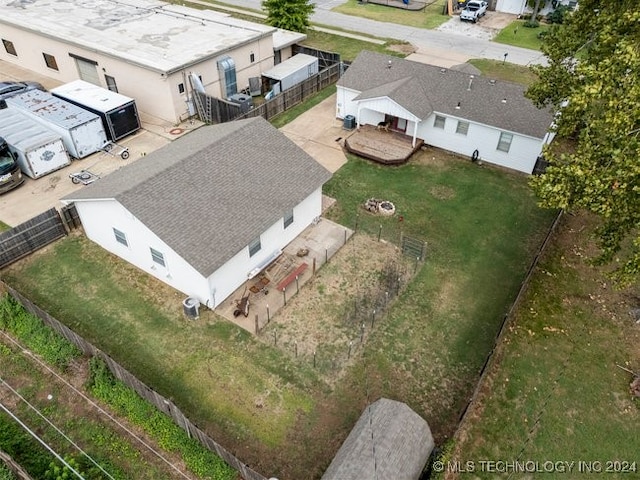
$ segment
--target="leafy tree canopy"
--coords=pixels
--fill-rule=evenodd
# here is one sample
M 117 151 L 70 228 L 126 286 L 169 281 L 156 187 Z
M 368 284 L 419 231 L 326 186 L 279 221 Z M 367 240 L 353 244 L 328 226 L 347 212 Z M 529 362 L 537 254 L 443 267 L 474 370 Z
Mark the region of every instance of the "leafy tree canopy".
M 270 25 L 279 28 L 303 33 L 309 28 L 310 24 L 309 19 L 315 8 L 314 4 L 310 3 L 310 0 L 263 0 L 263 7 L 267 13 L 267 17 L 266 22 Z
M 625 0 L 581 0 L 578 9 L 566 16 L 564 25 L 552 27 L 545 37 L 542 48 L 549 61 L 547 66 L 533 67 L 539 78 L 526 93 L 539 107 L 552 105 L 560 111 L 555 128 L 559 136 L 578 136 L 575 152 L 568 154 L 553 153 L 553 149 L 546 149 L 545 155 L 550 164 L 545 174 L 532 179 L 532 184 L 545 207 L 585 209 L 599 215 L 602 221 L 597 233 L 601 254 L 597 260 L 601 263 L 616 262 L 614 276 L 623 286 L 637 279 L 640 269 L 640 9 L 637 2 Z

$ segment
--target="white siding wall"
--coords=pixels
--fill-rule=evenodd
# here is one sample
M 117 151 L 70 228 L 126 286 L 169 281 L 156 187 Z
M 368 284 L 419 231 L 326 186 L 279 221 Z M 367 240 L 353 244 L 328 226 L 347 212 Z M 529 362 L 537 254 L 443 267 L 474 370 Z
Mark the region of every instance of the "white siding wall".
M 360 93 L 337 85 L 336 111 L 336 117 L 343 120 L 345 116 L 350 115 L 357 116 L 357 106 L 352 100 Z M 359 121 L 359 120 L 356 116 L 356 120 Z
M 198 272 L 118 202 L 113 200 L 78 201 L 76 206 L 87 237 L 109 251 L 185 294 L 199 299 L 200 302 L 214 308 L 246 281 L 249 273 L 277 250 L 282 249 L 312 223 L 313 219 L 321 214 L 321 205 L 322 199 L 321 188 L 319 188 L 294 208 L 294 222 L 285 229 L 282 217 L 261 235 L 261 249 L 253 257 L 249 256 L 248 246 L 243 249 L 207 279 Z M 165 260 L 166 268 L 154 262 L 151 256 L 150 247 L 162 253 Z M 117 242 L 113 231 L 114 227 L 126 235 L 128 247 Z M 288 212 L 282 212 L 283 217 Z
M 211 297 L 211 304 L 213 304 L 215 295 L 215 305 L 219 304 L 247 280 L 249 274 L 256 266 L 261 265 L 276 251 L 281 250 L 311 224 L 314 218 L 321 215 L 321 204 L 322 200 L 321 187 L 294 208 L 294 222 L 285 229 L 282 217 L 277 221 L 260 236 L 261 249 L 250 258 L 248 246 L 244 248 L 222 267 L 209 277 L 210 290 L 216 294 Z M 283 217 L 288 212 L 282 212 Z
M 498 0 L 496 4 L 495 10 L 499 12 L 510 13 L 519 15 L 525 13 L 532 13 L 533 9 L 527 5 L 527 0 Z M 542 7 L 539 13 L 541 15 L 545 15 L 553 11 L 552 1 L 546 2 L 542 1 L 541 4 Z M 570 1 L 568 0 L 560 0 L 558 4 L 569 5 Z
M 377 125 L 377 123 L 385 120 L 385 114 L 400 118 L 406 119 L 410 121 L 419 120 L 415 116 L 399 105 L 395 102 L 386 97 L 370 99 L 360 101 L 360 115 L 359 124 Z
M 358 103 L 352 100 L 360 93 L 340 86 L 337 89 L 336 112 L 336 117 L 342 119 L 347 115 L 353 115 L 356 119 L 358 125 L 377 125 L 377 123 L 385 120 L 385 113 L 391 115 L 401 118 L 407 119 L 407 134 L 413 133 L 413 122 L 418 119 L 412 114 L 395 102 L 386 97 L 371 99 L 360 101 L 360 110 L 358 113 Z
M 82 222 L 87 237 L 109 251 L 180 291 L 187 296 L 194 296 L 204 303 L 208 297 L 208 284 L 206 279 L 201 275 L 119 203 L 115 200 L 77 201 L 76 206 Z M 151 257 L 150 246 L 162 253 L 165 259 L 166 269 L 154 262 Z M 117 242 L 113 230 L 114 226 L 126 235 L 128 247 Z
M 434 128 L 435 113 L 433 114 L 418 126 L 418 137 L 423 139 L 428 144 L 470 157 L 474 150 L 478 149 L 481 160 L 527 173 L 531 173 L 542 147 L 542 140 L 524 136 L 514 133 L 512 142 L 508 153 L 497 150 L 501 131 L 494 128 L 479 124 L 475 124 L 470 122 L 467 135 L 455 133 L 459 119 L 445 116 L 445 129 Z
M 524 9 L 526 4 L 526 0 L 498 0 L 496 5 L 495 10 L 499 12 L 509 13 L 518 15 L 522 13 Z

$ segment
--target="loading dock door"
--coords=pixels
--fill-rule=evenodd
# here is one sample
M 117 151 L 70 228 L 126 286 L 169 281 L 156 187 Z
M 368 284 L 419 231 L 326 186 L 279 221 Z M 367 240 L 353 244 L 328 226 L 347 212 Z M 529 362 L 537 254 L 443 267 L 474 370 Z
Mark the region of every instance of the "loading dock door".
M 96 63 L 79 58 L 76 57 L 75 59 L 79 74 L 81 79 L 85 81 L 89 82 L 95 85 L 101 86 Z

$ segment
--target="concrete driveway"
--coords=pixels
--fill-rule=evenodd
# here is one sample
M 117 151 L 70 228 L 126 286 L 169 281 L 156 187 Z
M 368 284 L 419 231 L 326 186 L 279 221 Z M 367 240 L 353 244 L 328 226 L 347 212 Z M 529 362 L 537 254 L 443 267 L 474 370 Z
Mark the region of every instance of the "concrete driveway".
M 344 130 L 342 121 L 336 118 L 336 95 L 334 94 L 280 129 L 285 135 L 304 150 L 332 173 L 338 170 L 347 160 L 342 148 L 343 140 L 350 135 L 352 131 Z

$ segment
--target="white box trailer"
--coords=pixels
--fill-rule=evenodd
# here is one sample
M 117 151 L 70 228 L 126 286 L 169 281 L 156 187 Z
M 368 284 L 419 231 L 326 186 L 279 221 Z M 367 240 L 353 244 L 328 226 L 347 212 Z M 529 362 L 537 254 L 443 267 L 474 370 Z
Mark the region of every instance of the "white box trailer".
M 100 116 L 106 133 L 109 140 L 115 142 L 122 138 L 135 132 L 140 129 L 139 117 L 134 99 L 82 80 L 77 80 L 55 88 L 51 90 L 52 94 Z
M 70 159 L 60 136 L 47 129 L 21 111 L 11 108 L 0 110 L 0 136 L 6 141 L 10 151 L 15 155 L 17 163 L 24 174 L 34 179 L 41 177 L 70 164 Z
M 265 91 L 270 91 L 279 84 L 279 90 L 284 91 L 309 78 L 318 73 L 319 69 L 318 58 L 310 55 L 299 53 L 262 74 L 263 80 L 263 84 Z
M 99 116 L 95 114 L 54 96 L 48 92 L 43 92 L 39 90 L 33 90 L 6 99 L 6 104 L 12 108 L 18 109 L 47 128 L 60 135 L 67 151 L 72 157 L 79 159 L 83 158 L 102 149 L 107 142 L 106 134 Z

